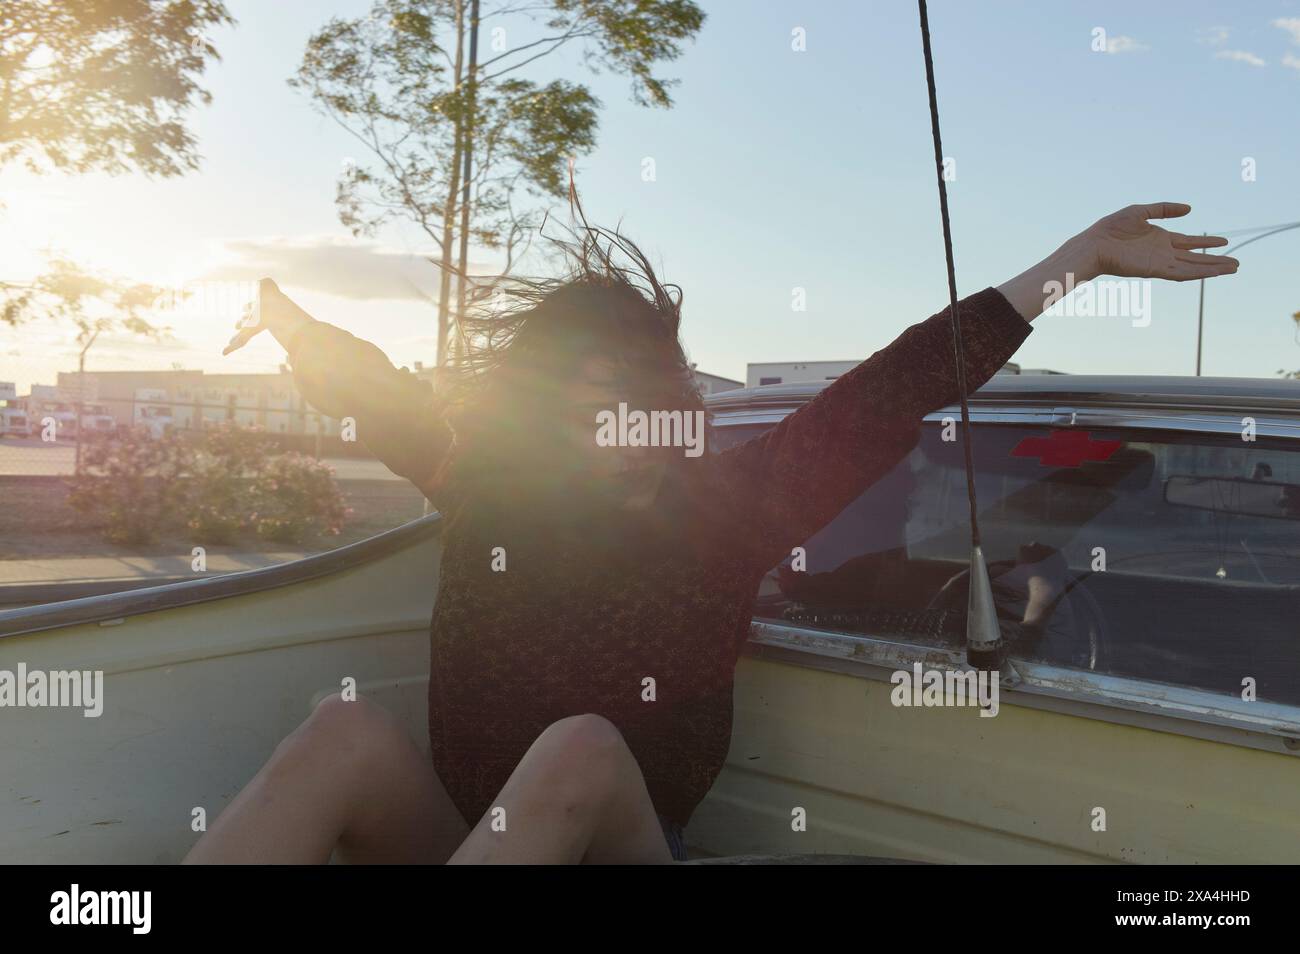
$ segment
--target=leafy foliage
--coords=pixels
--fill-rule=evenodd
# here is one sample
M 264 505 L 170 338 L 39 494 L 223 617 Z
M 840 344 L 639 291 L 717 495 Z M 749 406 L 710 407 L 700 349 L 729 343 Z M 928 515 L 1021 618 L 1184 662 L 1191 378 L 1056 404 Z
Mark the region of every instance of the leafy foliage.
M 78 329 L 77 342 L 86 347 L 99 334 L 119 330 L 150 337 L 160 337 L 167 330 L 149 323 L 143 316 L 163 291 L 155 286 L 95 274 L 66 259 L 56 256 L 50 261 L 48 270 L 28 282 L 0 282 L 0 322 L 13 325 L 38 317 L 69 321 Z
M 34 172 L 123 172 L 133 169 L 149 175 L 175 176 L 198 166 L 195 140 L 182 121 L 190 106 L 211 100 L 197 82 L 209 60 L 220 59 L 205 32 L 234 22 L 220 0 L 85 0 L 73 4 L 48 0 L 3 0 L 0 4 L 0 167 L 20 159 Z M 156 288 L 92 275 L 69 261 L 55 257 L 48 272 L 28 282 L 0 279 L 0 323 L 16 325 L 34 316 L 74 319 L 83 351 L 101 333 L 115 329 L 156 337 L 160 332 L 139 315 L 158 296 Z M 88 317 L 96 311 L 113 317 Z
M 155 440 L 139 431 L 120 439 L 111 435 L 100 435 L 88 441 L 84 448 L 83 472 L 75 478 L 69 500 L 74 508 L 97 523 L 110 542 L 135 545 L 154 542 L 166 528 L 175 523 L 184 505 L 183 477 L 190 471 L 192 454 L 189 447 L 178 438 L 170 436 Z
M 219 58 L 204 32 L 233 22 L 221 0 L 84 0 L 72 3 L 49 0 L 5 0 L 0 5 L 0 165 L 21 156 L 32 171 L 121 172 L 134 168 L 150 175 L 173 176 L 198 166 L 194 139 L 183 123 L 184 113 L 196 102 L 207 103 L 211 96 L 197 84 L 208 61 Z
M 319 461 L 294 453 L 290 453 L 269 459 L 254 483 L 253 495 L 258 507 L 253 519 L 257 534 L 264 539 L 294 543 L 309 535 L 320 534 L 338 535 L 348 512 L 333 477 L 333 470 Z
M 258 507 L 250 490 L 271 451 L 268 438 L 261 432 L 224 424 L 206 432 L 201 443 L 194 451 L 190 467 L 191 477 L 187 493 L 186 524 L 200 543 L 232 543 L 241 533 L 253 525 Z
M 198 442 L 172 435 L 154 438 L 144 427 L 98 437 L 86 445 L 83 472 L 74 479 L 69 502 L 85 517 L 92 520 L 110 542 L 133 545 L 152 543 L 169 533 L 185 532 L 190 539 L 203 544 L 232 544 L 249 533 L 266 540 L 297 543 L 318 534 L 337 535 L 349 513 L 329 466 L 295 453 L 275 454 L 267 434 L 223 424 L 204 433 Z
M 676 83 L 653 76 L 656 63 L 678 59 L 681 53 L 680 42 L 691 37 L 703 26 L 705 15 L 692 0 L 553 0 L 554 13 L 547 26 L 562 31 L 563 38 L 589 38 L 594 45 L 585 52 L 589 63 L 629 75 L 633 81 L 633 97 L 639 104 L 666 107 L 673 105 L 668 91 Z
M 678 58 L 682 42 L 696 34 L 705 17 L 693 0 L 555 0 L 534 4 L 482 4 L 481 23 L 513 16 L 523 30 L 530 23 L 548 34 L 506 49 L 479 62 L 472 76 L 460 53 L 469 14 L 469 0 L 377 0 L 366 18 L 331 20 L 311 38 L 291 85 L 309 95 L 318 109 L 351 133 L 371 159 L 348 164 L 337 185 L 336 202 L 341 221 L 357 235 L 369 234 L 399 216 L 416 223 L 441 253 L 444 270 L 449 264 L 461 213 L 463 150 L 468 142 L 472 161 L 469 237 L 485 249 L 506 249 L 507 268 L 526 230 L 538 222 L 538 211 L 518 205 L 526 196 L 534 200 L 564 196 L 568 160 L 595 148 L 599 102 L 585 85 L 558 79 L 542 84 L 514 73 L 570 44 L 581 48 L 587 65 L 622 72 L 632 77 L 634 99 L 644 104 L 669 107 L 671 81 L 654 75 L 657 64 Z

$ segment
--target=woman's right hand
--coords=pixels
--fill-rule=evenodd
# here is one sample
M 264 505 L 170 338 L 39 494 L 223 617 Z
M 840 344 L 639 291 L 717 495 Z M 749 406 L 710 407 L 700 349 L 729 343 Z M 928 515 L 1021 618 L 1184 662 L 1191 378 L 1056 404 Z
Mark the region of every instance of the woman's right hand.
M 265 278 L 260 281 L 256 300 L 245 305 L 235 334 L 222 352 L 227 355 L 241 348 L 263 330 L 270 330 L 274 337 L 287 349 L 297 331 L 314 319 L 280 291 L 273 280 Z

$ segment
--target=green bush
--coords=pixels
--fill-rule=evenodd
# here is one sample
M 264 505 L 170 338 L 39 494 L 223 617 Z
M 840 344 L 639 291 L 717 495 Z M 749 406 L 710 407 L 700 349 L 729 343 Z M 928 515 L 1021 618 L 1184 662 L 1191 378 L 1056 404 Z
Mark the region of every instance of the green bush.
M 234 542 L 249 527 L 258 508 L 253 489 L 272 452 L 268 438 L 261 432 L 223 424 L 204 433 L 193 453 L 192 478 L 187 494 L 186 523 L 197 542 L 207 544 L 226 544 Z
M 258 506 L 252 521 L 260 538 L 282 542 L 298 542 L 308 535 L 321 534 L 338 535 L 349 511 L 333 478 L 333 469 L 311 458 L 293 452 L 267 460 L 254 485 L 253 496 Z
M 83 471 L 74 478 L 69 501 L 84 516 L 95 521 L 109 541 L 124 544 L 151 544 L 169 532 L 181 532 L 201 544 L 232 544 L 249 535 L 276 542 L 297 543 L 317 534 L 338 535 L 349 512 L 335 481 L 332 468 L 296 453 L 276 454 L 267 434 L 224 424 L 188 441 L 179 436 L 154 437 L 142 428 L 94 439 L 83 445 Z
M 177 437 L 152 438 L 143 428 L 119 436 L 97 435 L 84 441 L 82 447 L 82 472 L 74 476 L 69 497 L 71 505 L 81 514 L 97 522 L 108 540 L 115 543 L 138 544 L 153 542 L 170 526 L 174 524 L 184 506 L 184 479 L 189 471 L 192 455 L 188 447 Z

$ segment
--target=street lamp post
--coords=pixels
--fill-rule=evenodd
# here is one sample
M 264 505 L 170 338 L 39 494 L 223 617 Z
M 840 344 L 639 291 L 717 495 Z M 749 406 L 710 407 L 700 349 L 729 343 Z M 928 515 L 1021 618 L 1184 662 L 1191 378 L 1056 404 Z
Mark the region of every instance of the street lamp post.
M 1196 354 L 1196 376 L 1201 376 L 1202 360 L 1203 326 L 1205 291 L 1205 279 L 1201 279 L 1198 309 L 1198 324 Z M 1227 249 L 1221 254 L 1228 255 L 1245 246 L 1264 238 L 1300 227 L 1300 222 L 1295 222 L 1275 227 L 1264 227 L 1268 230 Z

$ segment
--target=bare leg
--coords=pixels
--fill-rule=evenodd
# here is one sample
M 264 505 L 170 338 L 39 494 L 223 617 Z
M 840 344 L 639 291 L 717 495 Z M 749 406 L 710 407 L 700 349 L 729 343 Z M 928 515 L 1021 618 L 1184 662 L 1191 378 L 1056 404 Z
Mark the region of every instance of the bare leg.
M 1042 630 L 1047 626 L 1064 588 L 1066 564 L 1059 550 L 1034 542 L 1020 546 L 1016 564 L 999 582 L 1006 584 L 1025 594 L 1025 608 L 1022 619 L 1024 625 Z
M 450 863 L 592 863 L 619 864 L 670 863 L 672 859 L 640 769 L 618 730 L 608 720 L 592 714 L 565 718 L 547 728 L 525 755 L 488 811 L 450 859 Z
M 184 863 L 326 863 L 337 846 L 341 860 L 359 863 L 443 863 L 469 831 L 437 776 L 433 766 L 390 713 L 367 701 L 346 702 L 336 695 L 326 698 L 306 721 L 277 747 L 271 758 L 184 858 Z
M 1063 588 L 1054 581 L 1043 575 L 1036 573 L 1028 577 L 1026 607 L 1022 622 L 1032 626 L 1046 627 L 1049 619 Z

